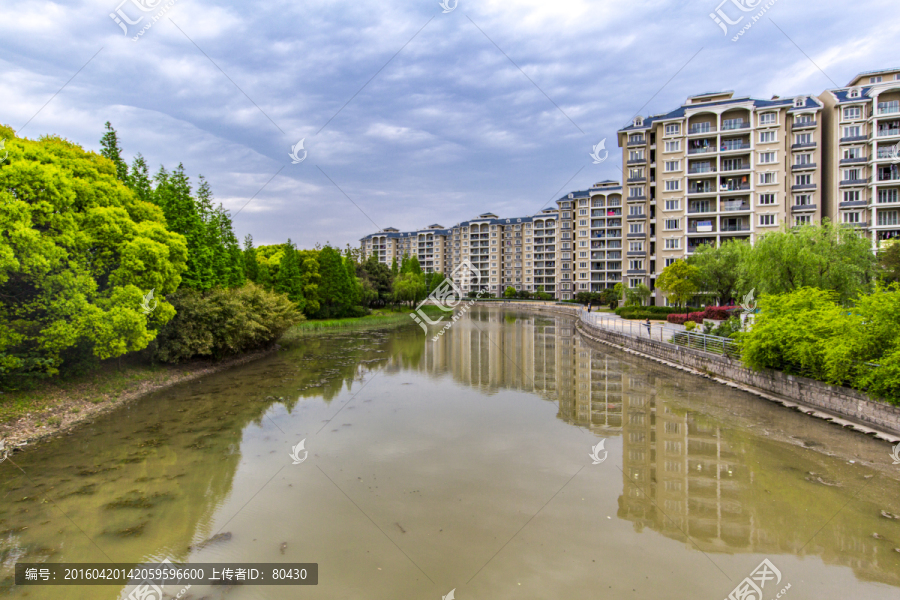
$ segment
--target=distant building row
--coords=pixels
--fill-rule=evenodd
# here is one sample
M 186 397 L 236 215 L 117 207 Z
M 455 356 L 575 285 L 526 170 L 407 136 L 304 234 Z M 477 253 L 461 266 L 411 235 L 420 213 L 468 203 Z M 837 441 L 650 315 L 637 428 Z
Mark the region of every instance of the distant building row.
M 702 244 L 719 244 L 730 239 L 749 240 L 787 224 L 796 225 L 828 219 L 865 231 L 875 249 L 880 241 L 900 236 L 900 68 L 859 74 L 845 88 L 828 90 L 819 95 L 759 100 L 723 91 L 691 96 L 684 105 L 669 113 L 637 118 L 617 134 L 623 154 L 624 187 L 613 181 L 600 182 L 588 190 L 570 193 L 537 215 L 503 220 L 490 212 L 447 229 L 437 225 L 413 233 L 388 229 L 361 239 L 363 252 L 389 264 L 395 258 L 416 255 L 425 270 L 449 273 L 467 258 L 482 272 L 482 288 L 499 295 L 508 287 L 532 291 L 543 290 L 565 300 L 580 291 L 599 291 L 622 281 L 631 288 L 643 283 L 653 289 L 657 273 L 676 260 L 691 255 Z M 665 304 L 665 298 L 654 296 L 654 304 Z

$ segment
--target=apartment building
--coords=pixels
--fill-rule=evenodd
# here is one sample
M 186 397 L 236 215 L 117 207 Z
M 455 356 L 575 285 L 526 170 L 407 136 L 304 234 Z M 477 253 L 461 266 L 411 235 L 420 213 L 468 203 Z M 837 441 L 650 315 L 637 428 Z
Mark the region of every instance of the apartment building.
M 435 224 L 422 230 L 410 232 L 401 232 L 394 228 L 386 228 L 380 232 L 361 238 L 362 260 L 368 260 L 369 256 L 375 255 L 380 262 L 390 266 L 395 258 L 399 263 L 404 256 L 416 256 L 424 272 L 436 272 L 449 273 L 452 267 L 452 255 L 450 251 L 450 230 Z
M 827 140 L 826 145 L 823 185 L 828 203 L 826 214 L 835 221 L 865 231 L 872 241 L 873 249 L 878 247 L 880 241 L 900 237 L 900 128 L 900 68 L 859 74 L 844 88 L 824 91 L 820 98 L 824 105 L 824 134 Z
M 820 221 L 824 214 L 822 170 L 823 125 L 819 113 L 825 109 L 822 101 L 812 96 L 765 100 L 734 96 L 731 91 L 690 96 L 684 105 L 668 113 L 638 118 L 617 134 L 627 172 L 625 196 L 628 252 L 624 278 L 631 288 L 643 283 L 653 289 L 657 273 L 674 261 L 691 255 L 703 244 L 718 245 L 730 239 L 755 241 L 756 237 L 789 223 L 795 225 Z M 668 301 L 654 293 L 654 304 L 664 304 Z
M 571 266 L 573 284 L 571 288 L 564 288 L 562 298 L 567 299 L 566 293 L 597 292 L 610 288 L 622 280 L 623 224 L 622 187 L 620 183 L 608 180 L 596 183 L 589 190 L 573 192 L 558 201 L 560 209 L 564 237 L 568 229 L 572 229 Z M 569 258 L 567 242 L 569 238 L 564 238 L 562 242 L 563 276 Z M 640 241 L 634 248 L 644 251 L 643 245 Z M 567 281 L 563 280 L 562 286 L 567 285 Z M 565 226 L 571 220 L 571 227 Z

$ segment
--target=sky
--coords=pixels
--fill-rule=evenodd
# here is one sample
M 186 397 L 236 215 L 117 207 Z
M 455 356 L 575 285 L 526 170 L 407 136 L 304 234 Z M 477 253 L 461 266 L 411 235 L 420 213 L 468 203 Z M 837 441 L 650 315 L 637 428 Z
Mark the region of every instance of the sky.
M 113 123 L 128 163 L 140 151 L 154 170 L 183 165 L 194 181 L 200 173 L 208 179 L 217 200 L 232 212 L 237 235 L 252 234 L 257 245 L 294 241 L 300 248 L 327 243 L 341 247 L 388 226 L 411 231 L 436 223 L 447 227 L 490 210 L 503 217 L 532 215 L 565 194 L 607 179 L 621 180 L 622 156 L 615 133 L 635 117 L 677 109 L 691 95 L 724 89 L 755 98 L 790 97 L 844 86 L 859 72 L 900 66 L 900 26 L 895 3 L 884 0 L 724 0 L 455 0 L 329 1 L 89 0 L 56 3 L 42 0 L 4 0 L 0 8 L 0 121 L 27 138 L 55 133 L 96 152 L 106 121 Z M 610 156 L 596 165 L 589 154 L 603 139 Z M 710 15 L 718 10 L 732 22 L 725 33 Z M 748 23 L 753 23 L 735 42 L 732 38 Z

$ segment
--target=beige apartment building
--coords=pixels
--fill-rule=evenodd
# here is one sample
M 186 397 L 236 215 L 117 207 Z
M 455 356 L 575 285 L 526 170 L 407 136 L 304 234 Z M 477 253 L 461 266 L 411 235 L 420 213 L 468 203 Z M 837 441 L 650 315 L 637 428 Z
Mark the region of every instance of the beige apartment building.
M 563 228 L 571 220 L 571 226 L 562 230 L 572 229 L 572 287 L 563 289 L 562 299 L 568 299 L 567 293 L 598 292 L 611 287 L 622 280 L 623 250 L 623 222 L 622 185 L 614 181 L 603 181 L 594 184 L 589 190 L 573 192 L 558 201 L 563 219 Z M 568 260 L 566 238 L 563 242 L 563 276 Z M 642 251 L 638 256 L 644 257 L 645 249 L 640 241 L 634 247 Z
M 820 114 L 824 109 L 823 101 L 811 96 L 766 100 L 735 96 L 731 91 L 690 96 L 684 105 L 666 114 L 635 118 L 632 124 L 617 133 L 626 171 L 625 195 L 628 253 L 623 275 L 629 288 L 643 283 L 653 289 L 656 275 L 675 260 L 689 256 L 704 244 L 718 245 L 730 239 L 755 241 L 756 237 L 788 224 L 795 225 L 820 221 L 824 214 L 822 167 L 823 128 Z M 667 300 L 654 292 L 654 304 L 668 304 Z
M 450 272 L 452 262 L 450 248 L 450 231 L 437 224 L 434 224 L 420 231 L 402 232 L 394 228 L 387 228 L 377 233 L 369 235 L 361 239 L 361 246 L 364 261 L 373 255 L 381 262 L 390 266 L 395 258 L 399 264 L 404 256 L 416 256 L 424 272 Z
M 900 237 L 900 151 L 900 68 L 859 74 L 844 88 L 825 91 L 820 97 L 825 106 L 823 113 L 826 145 L 823 185 L 828 203 L 825 214 L 836 221 L 865 231 L 872 241 L 873 249 L 878 247 L 881 241 Z

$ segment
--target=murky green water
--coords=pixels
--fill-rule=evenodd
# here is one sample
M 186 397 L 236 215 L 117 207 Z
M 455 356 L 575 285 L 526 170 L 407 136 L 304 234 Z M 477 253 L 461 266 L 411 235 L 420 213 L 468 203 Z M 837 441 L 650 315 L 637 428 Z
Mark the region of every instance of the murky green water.
M 584 341 L 568 319 L 483 309 L 462 320 L 432 344 L 417 327 L 321 335 L 261 361 L 145 398 L 68 436 L 13 457 L 26 476 L 8 461 L 0 465 L 0 545 L 2 594 L 28 598 L 123 599 L 128 591 L 112 587 L 14 587 L 10 579 L 14 562 L 242 561 L 320 563 L 318 587 L 192 588 L 183 598 L 440 599 L 455 588 L 455 598 L 591 599 L 602 598 L 723 599 L 767 557 L 783 575 L 781 583 L 767 582 L 762 598 L 772 598 L 788 584 L 787 599 L 900 599 L 900 522 L 880 513 L 900 514 L 900 465 L 891 465 L 890 446 L 726 388 Z M 289 450 L 303 438 L 310 458 L 294 466 Z M 605 440 L 597 465 L 589 455 L 600 440 Z M 197 549 L 197 543 L 224 532 L 219 541 Z

